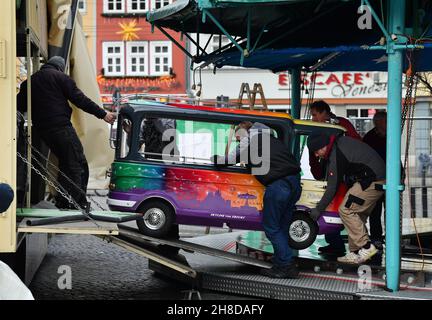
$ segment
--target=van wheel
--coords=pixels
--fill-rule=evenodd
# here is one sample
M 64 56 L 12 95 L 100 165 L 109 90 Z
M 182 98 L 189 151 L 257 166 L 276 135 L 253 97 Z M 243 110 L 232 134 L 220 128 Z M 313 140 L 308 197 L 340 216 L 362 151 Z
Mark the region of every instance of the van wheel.
M 148 202 L 138 209 L 138 213 L 143 214 L 143 219 L 137 220 L 137 224 L 139 231 L 143 234 L 151 237 L 160 238 L 166 237 L 173 226 L 175 221 L 175 215 L 174 211 L 170 206 L 165 203 L 157 200 Z
M 289 244 L 291 248 L 298 250 L 302 250 L 307 248 L 313 244 L 317 236 L 319 228 L 317 223 L 312 219 L 309 216 L 306 212 L 296 211 L 298 212 L 294 212 L 291 222 L 289 226 Z

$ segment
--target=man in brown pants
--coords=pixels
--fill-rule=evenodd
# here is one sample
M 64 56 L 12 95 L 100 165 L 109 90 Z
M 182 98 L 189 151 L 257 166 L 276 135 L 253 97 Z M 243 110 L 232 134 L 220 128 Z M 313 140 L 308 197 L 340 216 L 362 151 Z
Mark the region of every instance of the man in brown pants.
M 316 220 L 332 200 L 337 190 L 339 183 L 345 180 L 349 188 L 339 209 L 340 217 L 348 233 L 349 247 L 349 253 L 342 257 L 338 258 L 338 262 L 361 264 L 377 253 L 377 249 L 370 241 L 365 223 L 376 203 L 383 194 L 382 186 L 385 182 L 385 163 L 375 150 L 361 141 L 345 136 L 335 139 L 323 134 L 313 134 L 308 139 L 308 148 L 317 156 L 328 160 L 327 179 L 328 183 L 326 191 L 316 208 L 312 209 L 310 216 Z

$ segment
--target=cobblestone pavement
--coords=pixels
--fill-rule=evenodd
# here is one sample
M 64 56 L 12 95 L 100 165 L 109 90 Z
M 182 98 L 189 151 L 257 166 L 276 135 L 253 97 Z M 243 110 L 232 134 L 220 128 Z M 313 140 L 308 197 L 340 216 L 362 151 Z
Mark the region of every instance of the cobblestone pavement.
M 163 300 L 184 299 L 191 288 L 187 285 L 153 275 L 153 271 L 148 269 L 148 259 L 138 255 L 91 235 L 56 235 L 50 241 L 47 254 L 31 284 L 30 288 L 36 300 L 80 300 L 103 299 L 138 300 Z M 206 227 L 180 226 L 180 237 L 185 238 L 194 236 L 205 235 Z M 210 292 L 200 292 L 203 299 L 227 300 L 244 299 L 236 296 L 231 296 Z M 64 283 L 65 268 L 70 268 L 71 274 L 71 289 L 59 289 L 58 282 Z M 227 228 L 211 228 L 210 234 L 227 232 Z M 104 196 L 95 198 L 104 207 Z M 134 222 L 127 225 L 135 226 Z
M 142 257 L 93 236 L 81 235 L 57 235 L 51 240 L 47 254 L 39 270 L 29 288 L 37 300 L 44 299 L 167 299 L 182 299 L 185 295 L 180 291 L 189 289 L 181 284 L 166 281 L 154 276 L 152 271 L 148 269 L 148 260 Z M 58 272 L 61 266 L 67 266 L 71 268 L 71 289 L 59 289 L 58 280 L 65 272 Z

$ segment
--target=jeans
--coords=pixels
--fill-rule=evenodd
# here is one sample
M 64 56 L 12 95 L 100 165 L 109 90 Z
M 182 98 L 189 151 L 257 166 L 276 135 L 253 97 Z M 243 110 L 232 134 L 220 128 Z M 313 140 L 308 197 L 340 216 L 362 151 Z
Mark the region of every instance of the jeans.
M 299 199 L 301 194 L 300 175 L 294 175 L 282 178 L 275 181 L 266 187 L 264 196 L 263 221 L 263 228 L 268 239 L 272 243 L 274 251 L 273 260 L 273 264 L 279 266 L 288 266 L 292 261 L 292 250 L 288 244 L 288 240 L 289 224 L 292 218 L 292 214 L 296 203 Z
M 76 133 L 75 129 L 71 126 L 63 126 L 65 127 L 54 128 L 41 132 L 41 136 L 44 141 L 58 159 L 59 168 L 73 183 L 69 182 L 63 175 L 59 173 L 58 182 L 75 201 L 82 207 L 87 204 L 86 194 L 89 175 L 89 170 L 87 161 L 85 157 L 83 147 Z M 60 195 L 57 195 L 56 200 L 57 207 L 61 208 L 65 208 L 69 207 L 67 200 Z

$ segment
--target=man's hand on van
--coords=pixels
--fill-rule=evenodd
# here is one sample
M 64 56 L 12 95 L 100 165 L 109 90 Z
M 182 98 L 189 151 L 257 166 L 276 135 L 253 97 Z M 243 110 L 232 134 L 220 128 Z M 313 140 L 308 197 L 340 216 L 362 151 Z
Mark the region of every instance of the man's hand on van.
M 111 124 L 113 124 L 115 122 L 116 118 L 116 114 L 111 112 L 107 112 L 107 113 L 104 118 L 103 120 L 108 123 Z
M 321 215 L 321 211 L 320 210 L 316 208 L 312 208 L 310 213 L 310 217 L 315 221 L 317 221 Z

